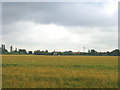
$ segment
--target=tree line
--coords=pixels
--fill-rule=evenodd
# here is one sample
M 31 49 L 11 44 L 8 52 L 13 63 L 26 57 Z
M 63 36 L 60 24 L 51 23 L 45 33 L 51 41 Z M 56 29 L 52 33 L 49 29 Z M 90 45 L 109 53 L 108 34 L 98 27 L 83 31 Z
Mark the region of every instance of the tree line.
M 89 52 L 81 52 L 77 51 L 79 52 L 74 52 L 70 50 L 68 51 L 60 52 L 62 51 L 55 51 L 55 50 L 52 52 L 47 51 L 49 50 L 41 51 L 42 50 L 28 51 L 27 53 L 26 49 L 21 49 L 17 50 L 17 48 L 14 50 L 12 50 L 12 45 L 10 48 L 10 52 L 8 52 L 8 51 L 5 47 L 5 45 L 2 45 L 0 49 L 0 54 L 8 54 L 21 55 L 25 55 L 23 54 L 28 55 L 80 55 L 95 56 L 119 56 L 120 54 L 120 50 L 118 49 L 116 49 L 110 52 L 109 51 L 105 52 L 99 52 L 93 49 L 89 50 L 87 51 Z
M 46 50 L 47 51 L 42 51 L 38 50 L 34 51 L 34 53 L 32 54 L 37 55 L 81 55 L 94 56 L 119 56 L 120 54 L 120 50 L 118 49 L 116 49 L 110 52 L 109 51 L 105 52 L 97 52 L 96 50 L 92 49 L 93 50 L 88 50 L 88 52 L 74 52 L 70 51 L 58 52 L 52 51 L 54 52 L 49 52 Z

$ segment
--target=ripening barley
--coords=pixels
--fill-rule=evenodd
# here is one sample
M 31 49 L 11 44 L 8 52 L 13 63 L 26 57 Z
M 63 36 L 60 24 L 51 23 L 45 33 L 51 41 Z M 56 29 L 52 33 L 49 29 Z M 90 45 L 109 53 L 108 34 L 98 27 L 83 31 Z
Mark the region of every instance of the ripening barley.
M 3 55 L 2 58 L 2 80 L 3 88 L 109 88 L 118 87 L 118 57 L 116 56 L 47 56 L 23 55 Z

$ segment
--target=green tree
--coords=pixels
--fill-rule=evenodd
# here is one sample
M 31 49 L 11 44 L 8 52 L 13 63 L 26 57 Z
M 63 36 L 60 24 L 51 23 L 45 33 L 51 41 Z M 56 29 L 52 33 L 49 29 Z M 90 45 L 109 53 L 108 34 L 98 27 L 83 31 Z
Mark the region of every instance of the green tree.
M 19 49 L 19 53 L 22 54 L 27 54 L 27 53 L 26 49 Z
M 41 54 L 40 50 L 35 50 L 37 51 L 34 51 L 35 56 L 36 55 L 40 55 Z
M 111 54 L 113 56 L 119 56 L 120 54 L 120 50 L 118 49 L 116 49 L 112 51 Z
M 97 55 L 97 50 L 96 52 L 93 48 L 90 52 L 91 55 Z

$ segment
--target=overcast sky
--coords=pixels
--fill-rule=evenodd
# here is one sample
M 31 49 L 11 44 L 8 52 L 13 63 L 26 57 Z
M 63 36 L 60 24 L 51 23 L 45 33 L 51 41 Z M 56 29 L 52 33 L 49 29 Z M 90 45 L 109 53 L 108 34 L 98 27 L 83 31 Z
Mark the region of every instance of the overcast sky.
M 91 2 L 87 3 L 87 2 L 84 3 L 80 2 L 75 3 L 69 2 L 65 3 L 59 2 L 54 3 L 52 2 L 15 2 L 3 2 L 2 6 L 3 10 L 2 12 L 3 18 L 2 16 L 3 22 L 3 34 L 2 32 L 3 40 L 3 44 L 6 44 L 7 49 L 9 49 L 10 45 L 13 45 L 15 49 L 16 48 L 24 48 L 28 50 L 45 50 L 54 51 L 52 50 L 61 51 L 71 50 L 74 51 L 83 51 L 83 47 L 85 47 L 85 50 L 88 51 L 88 49 L 94 49 L 98 51 L 105 51 L 109 50 L 110 51 L 114 49 L 118 48 L 118 10 L 117 5 L 116 3 L 104 2 Z

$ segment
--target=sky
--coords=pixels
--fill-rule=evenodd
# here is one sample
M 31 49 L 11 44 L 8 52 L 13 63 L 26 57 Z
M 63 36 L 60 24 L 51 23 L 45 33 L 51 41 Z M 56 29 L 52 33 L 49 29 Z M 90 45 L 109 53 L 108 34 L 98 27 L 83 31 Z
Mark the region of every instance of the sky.
M 12 44 L 14 48 L 25 49 L 34 51 L 35 50 L 42 50 L 55 51 L 53 50 L 60 51 L 66 51 L 70 50 L 75 51 L 83 51 L 83 47 L 85 47 L 85 51 L 87 51 L 90 49 L 94 49 L 97 51 L 111 51 L 117 48 L 118 48 L 118 10 L 117 3 L 113 1 L 114 2 L 3 2 L 2 5 L 2 36 L 1 33 L 2 39 L 2 43 L 5 44 L 7 49 L 9 50 L 9 48 Z

